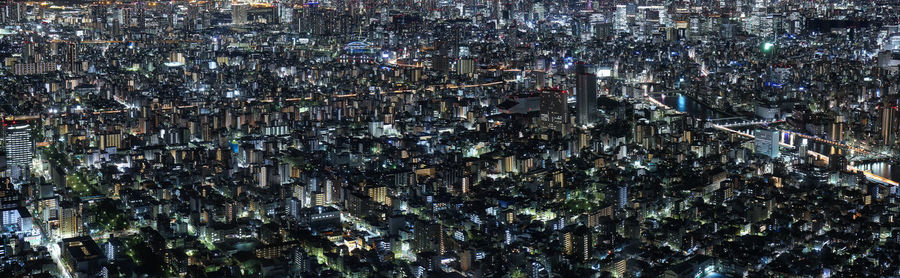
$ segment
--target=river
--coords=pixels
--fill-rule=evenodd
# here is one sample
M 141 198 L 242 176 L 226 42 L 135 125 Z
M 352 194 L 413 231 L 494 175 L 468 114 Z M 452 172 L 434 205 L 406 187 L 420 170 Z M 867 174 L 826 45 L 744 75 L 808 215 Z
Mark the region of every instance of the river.
M 654 94 L 653 98 L 671 108 L 698 118 L 711 119 L 721 118 L 721 114 L 715 110 L 704 104 L 682 94 Z
M 719 112 L 702 103 L 682 94 L 654 94 L 653 98 L 675 110 L 685 113 L 694 117 L 712 119 L 726 117 Z M 889 162 L 877 162 L 857 165 L 858 168 L 870 171 L 874 174 L 892 180 L 900 179 L 900 164 L 892 164 Z M 822 154 L 831 155 L 842 152 L 841 149 L 827 144 L 815 142 L 809 142 L 809 149 Z M 747 132 L 752 133 L 749 129 Z
M 893 180 L 898 180 L 894 178 L 900 178 L 900 165 L 896 164 L 892 164 L 888 162 L 877 162 L 871 163 L 857 165 L 858 168 L 872 172 L 873 174 L 881 176 L 885 178 Z

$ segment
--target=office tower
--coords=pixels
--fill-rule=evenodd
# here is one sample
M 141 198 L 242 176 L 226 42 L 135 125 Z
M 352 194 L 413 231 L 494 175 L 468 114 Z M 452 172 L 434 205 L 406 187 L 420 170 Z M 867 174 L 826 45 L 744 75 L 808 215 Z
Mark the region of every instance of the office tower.
M 434 57 L 432 62 L 434 70 L 445 74 L 449 72 L 450 68 L 450 58 L 444 55 L 439 55 Z
M 567 132 L 568 115 L 567 92 L 563 90 L 547 88 L 540 91 L 540 98 L 541 123 L 549 129 L 562 133 L 564 136 Z
M 881 118 L 881 125 L 882 143 L 886 146 L 892 146 L 896 142 L 898 138 L 897 134 L 900 129 L 900 111 L 898 111 L 898 107 L 892 103 L 887 102 L 882 105 Z
M 829 140 L 842 141 L 844 137 L 844 132 L 846 128 L 846 124 L 843 116 L 837 116 L 831 126 L 829 134 Z
M 289 2 L 281 2 L 276 4 L 278 20 L 284 26 L 286 26 L 292 29 L 296 25 L 292 24 L 294 21 L 294 12 L 293 5 Z
M 576 95 L 577 115 L 576 120 L 578 125 L 587 125 L 593 123 L 596 119 L 597 85 L 597 79 L 595 74 L 591 71 L 590 66 L 583 63 L 578 63 L 576 66 Z
M 199 9 L 198 5 L 188 5 L 187 8 L 182 25 L 185 31 L 193 31 L 197 29 L 198 16 L 200 16 Z
M 79 67 L 78 59 L 80 58 L 80 49 L 78 43 L 65 43 L 63 50 L 63 68 L 69 71 L 77 71 Z
M 760 129 L 755 132 L 755 142 L 756 153 L 762 154 L 774 158 L 780 157 L 779 146 L 779 132 L 775 130 L 764 129 Z
M 434 44 L 435 48 L 438 52 L 437 56 L 433 57 L 432 65 L 434 70 L 445 74 L 448 73 L 451 68 L 451 53 L 450 49 L 453 49 L 453 44 L 450 39 L 442 39 L 440 40 L 436 40 Z
M 143 30 L 146 26 L 146 8 L 145 3 L 138 2 L 137 6 L 138 6 L 137 10 L 136 14 L 137 12 L 136 18 L 137 16 L 138 27 Z
M 26 3 L 22 2 L 10 2 L 10 4 L 3 6 L 0 12 L 4 23 L 17 23 L 23 21 L 27 15 L 26 10 L 27 10 Z
M 106 11 L 104 7 L 99 5 L 94 5 L 96 6 L 91 6 L 90 13 L 91 18 L 94 28 L 99 29 L 100 29 L 104 28 L 104 24 L 106 20 L 106 16 L 105 15 Z
M 536 71 L 532 72 L 534 80 L 534 84 L 535 88 L 539 90 L 543 89 L 546 85 L 546 78 L 547 76 L 545 72 L 541 71 Z
M 245 4 L 233 4 L 232 7 L 232 24 L 240 25 L 241 24 L 246 24 L 248 20 L 248 15 L 249 5 Z
M 22 58 L 28 62 L 36 62 L 40 61 L 40 54 L 34 41 L 29 41 L 24 43 L 22 47 Z
M 621 5 L 616 5 L 614 16 L 614 29 L 617 33 L 620 32 L 628 32 L 627 7 L 626 5 Z
M 7 168 L 10 172 L 10 176 L 16 181 L 24 178 L 27 174 L 34 156 L 34 145 L 31 133 L 31 126 L 28 124 L 14 124 L 6 127 L 6 133 L 4 138 L 6 147 L 7 159 Z

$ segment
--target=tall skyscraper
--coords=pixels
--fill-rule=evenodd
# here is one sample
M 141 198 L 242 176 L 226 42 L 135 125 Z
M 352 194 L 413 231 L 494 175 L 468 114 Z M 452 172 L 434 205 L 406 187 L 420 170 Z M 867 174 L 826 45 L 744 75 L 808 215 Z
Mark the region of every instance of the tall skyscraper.
M 80 66 L 78 60 L 80 57 L 80 46 L 76 43 L 65 43 L 63 50 L 63 66 L 66 70 L 73 71 L 78 71 Z
M 276 4 L 276 8 L 278 19 L 282 25 L 287 26 L 291 28 L 295 27 L 294 22 L 294 12 L 293 5 L 289 2 L 281 2 Z
M 576 120 L 578 125 L 587 125 L 593 123 L 596 119 L 597 85 L 597 76 L 590 70 L 590 66 L 583 63 L 578 63 L 576 66 L 576 94 L 577 116 Z
M 4 138 L 7 156 L 7 167 L 10 172 L 10 176 L 15 181 L 19 180 L 25 177 L 31 164 L 34 154 L 34 143 L 31 134 L 31 126 L 28 124 L 13 124 L 6 127 L 6 133 Z
M 755 144 L 756 152 L 773 158 L 776 158 L 780 156 L 779 132 L 775 130 L 764 129 L 760 129 L 755 132 Z
M 245 4 L 233 4 L 232 7 L 232 24 L 246 24 L 248 20 L 249 5 Z
M 881 116 L 881 133 L 884 146 L 893 146 L 896 142 L 898 138 L 897 132 L 900 132 L 900 113 L 897 106 L 890 102 L 886 102 L 882 105 Z
M 193 31 L 197 29 L 197 24 L 199 20 L 200 14 L 198 5 L 187 5 L 187 12 L 186 12 L 183 20 L 182 25 L 185 31 Z
M 540 91 L 540 111 L 541 123 L 550 129 L 562 133 L 564 136 L 567 132 L 568 114 L 567 93 L 566 91 L 558 89 L 547 88 Z
M 627 6 L 620 4 L 621 5 L 616 5 L 616 9 L 614 15 L 614 30 L 617 32 L 628 32 L 627 10 Z
M 546 72 L 540 71 L 533 71 L 534 84 L 535 88 L 539 90 L 544 89 L 545 85 L 546 86 L 547 76 Z
M 843 116 L 837 116 L 834 121 L 831 125 L 830 131 L 828 137 L 830 140 L 841 141 L 843 140 L 847 124 L 846 124 Z

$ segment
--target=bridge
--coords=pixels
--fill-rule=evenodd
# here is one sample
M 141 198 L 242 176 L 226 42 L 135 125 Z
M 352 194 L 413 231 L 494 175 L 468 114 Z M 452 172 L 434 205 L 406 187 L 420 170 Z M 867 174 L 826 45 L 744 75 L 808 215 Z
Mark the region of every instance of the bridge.
M 713 122 L 732 121 L 746 120 L 746 117 L 739 116 L 737 117 L 728 117 L 724 118 L 708 119 L 706 120 Z
M 767 125 L 774 124 L 782 122 L 784 122 L 784 120 L 757 120 L 753 121 L 749 120 L 744 120 L 746 121 L 732 122 L 724 124 L 719 124 L 719 126 L 728 127 L 730 128 L 735 127 L 749 126 L 762 125 Z
M 790 148 L 794 148 L 793 141 L 794 143 L 793 137 L 796 136 L 844 148 L 850 149 L 859 153 L 871 155 L 882 155 L 880 154 L 874 153 L 838 142 L 806 135 L 789 131 L 781 131 L 782 135 L 787 134 L 791 136 L 787 143 L 782 140 L 779 140 L 779 145 Z M 875 174 L 869 171 L 858 168 L 852 164 L 847 166 L 848 171 L 856 173 L 861 173 L 869 180 L 889 185 L 896 186 L 900 185 L 900 183 Z M 735 130 L 725 126 L 712 124 L 712 127 L 721 130 L 738 134 L 750 138 L 755 138 L 755 136 L 748 133 Z M 830 158 L 823 154 L 808 150 L 807 153 L 819 159 L 825 160 L 827 162 Z M 785 138 L 783 136 L 779 138 Z
M 881 154 L 871 152 L 867 150 L 861 148 L 848 145 L 844 143 L 832 140 L 821 138 L 800 133 L 792 131 L 783 130 L 782 133 L 791 134 L 789 135 L 793 137 L 789 139 L 792 143 L 794 140 L 793 136 L 815 141 L 821 143 L 829 144 L 835 146 L 850 150 L 860 154 L 869 155 L 879 155 Z
M 898 186 L 898 182 L 876 175 L 869 171 L 858 168 L 852 165 L 847 165 L 847 171 L 855 173 L 862 173 L 867 179 L 889 185 Z M 820 160 L 822 160 L 828 163 L 830 159 L 830 157 L 826 155 L 812 151 L 808 151 L 808 154 Z
M 788 148 L 794 148 L 795 138 L 803 138 L 853 151 L 854 155 L 862 155 L 871 159 L 875 158 L 880 159 L 891 159 L 890 156 L 873 152 L 857 147 L 851 146 L 841 142 L 821 138 L 787 130 L 780 130 L 780 138 L 788 138 L 779 140 L 779 145 Z M 737 121 L 727 124 L 718 124 L 714 122 L 728 121 L 740 119 L 738 116 L 733 118 L 713 119 L 706 125 L 712 128 L 740 135 L 748 138 L 755 139 L 754 135 L 749 133 L 733 129 L 732 127 L 755 125 L 756 122 L 762 122 L 757 125 L 766 125 L 766 121 Z M 862 173 L 869 180 L 889 185 L 896 186 L 900 185 L 898 182 L 876 175 L 869 171 L 858 168 L 852 164 L 847 166 L 848 171 L 856 173 Z M 658 101 L 649 95 L 645 95 L 647 100 L 667 110 L 673 110 L 672 108 Z M 808 154 L 818 158 L 828 161 L 828 156 L 808 150 Z M 770 123 L 774 123 L 779 121 L 771 121 Z M 674 111 L 678 114 L 683 112 Z
M 781 133 L 781 138 L 785 138 L 782 143 L 787 146 L 794 147 L 795 138 L 801 138 L 838 147 L 843 149 L 852 150 L 853 161 L 874 160 L 892 160 L 890 155 L 874 152 L 858 147 L 849 145 L 839 141 L 822 138 L 789 130 L 779 129 Z M 784 120 L 746 120 L 741 117 L 731 117 L 733 118 L 710 119 L 710 126 L 724 131 L 744 133 L 747 137 L 753 137 L 748 133 L 735 130 L 734 128 L 752 126 L 764 126 L 784 122 Z M 724 123 L 716 123 L 718 122 L 726 122 Z

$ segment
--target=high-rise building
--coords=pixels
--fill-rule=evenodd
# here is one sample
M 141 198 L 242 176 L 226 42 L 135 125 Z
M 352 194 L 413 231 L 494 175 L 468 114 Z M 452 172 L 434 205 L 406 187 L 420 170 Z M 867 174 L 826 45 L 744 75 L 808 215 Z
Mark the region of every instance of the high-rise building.
M 434 70 L 445 74 L 448 73 L 451 67 L 449 57 L 448 57 L 444 55 L 438 55 L 433 58 L 432 65 Z
M 461 75 L 469 75 L 471 76 L 474 72 L 475 67 L 474 66 L 475 64 L 473 59 L 469 58 L 464 58 L 466 59 L 459 59 L 457 62 L 457 73 Z
M 76 43 L 68 43 L 64 45 L 63 53 L 64 52 L 62 63 L 65 69 L 71 71 L 79 71 L 79 63 L 78 59 L 80 58 L 80 46 Z
M 81 231 L 81 220 L 79 216 L 79 212 L 78 205 L 69 201 L 60 202 L 59 217 L 59 234 L 61 238 L 68 238 L 78 236 Z
M 562 240 L 564 253 L 573 257 L 580 261 L 584 261 L 590 258 L 593 244 L 592 245 L 590 233 L 585 226 L 579 226 L 575 227 L 569 226 L 563 234 Z
M 473 255 L 471 250 L 463 250 L 460 254 L 460 269 L 464 271 L 468 271 L 472 267 Z
M 567 91 L 556 89 L 547 88 L 542 90 L 540 94 L 540 107 L 541 123 L 551 130 L 559 132 L 565 135 L 567 131 L 568 116 Z
M 837 116 L 831 126 L 828 136 L 829 140 L 842 141 L 844 137 L 844 133 L 846 129 L 846 124 L 843 116 Z
M 614 30 L 617 32 L 628 32 L 628 22 L 627 17 L 628 15 L 627 10 L 628 6 L 620 4 L 616 6 L 616 9 L 614 15 Z
M 590 66 L 583 63 L 578 63 L 576 66 L 576 98 L 577 114 L 576 121 L 578 125 L 587 125 L 593 123 L 596 119 L 597 87 L 597 76 L 590 70 Z
M 536 89 L 541 90 L 546 86 L 546 79 L 547 75 L 545 72 L 541 71 L 533 71 L 534 85 Z
M 882 105 L 881 118 L 881 131 L 883 143 L 886 146 L 893 146 L 896 142 L 898 138 L 897 133 L 900 132 L 900 111 L 898 111 L 898 107 L 892 103 L 887 102 Z
M 150 4 L 148 3 L 142 3 L 138 2 L 136 14 L 137 22 L 137 24 L 140 29 L 144 29 L 146 26 L 146 6 L 144 6 Z
M 0 19 L 5 23 L 14 23 L 23 21 L 27 15 L 26 10 L 27 10 L 26 3 L 22 2 L 15 2 L 4 6 L 0 10 Z
M 187 5 L 187 12 L 186 12 L 183 20 L 182 25 L 185 31 L 193 31 L 197 29 L 198 17 L 200 16 L 199 7 L 198 5 Z
M 249 5 L 245 4 L 232 4 L 232 24 L 246 24 L 248 21 L 248 15 Z
M 775 130 L 765 129 L 760 129 L 755 132 L 755 143 L 756 153 L 762 154 L 774 158 L 780 157 L 779 142 L 779 132 Z
M 293 5 L 289 2 L 281 2 L 276 5 L 277 16 L 279 21 L 283 26 L 294 27 L 294 12 Z
M 443 241 L 440 224 L 430 223 L 423 220 L 417 220 L 414 225 L 413 251 L 418 252 L 423 252 L 440 250 Z
M 5 142 L 7 157 L 7 167 L 13 180 L 19 180 L 27 174 L 34 156 L 34 144 L 31 133 L 31 126 L 28 124 L 14 124 L 6 127 L 6 133 L 4 138 Z

